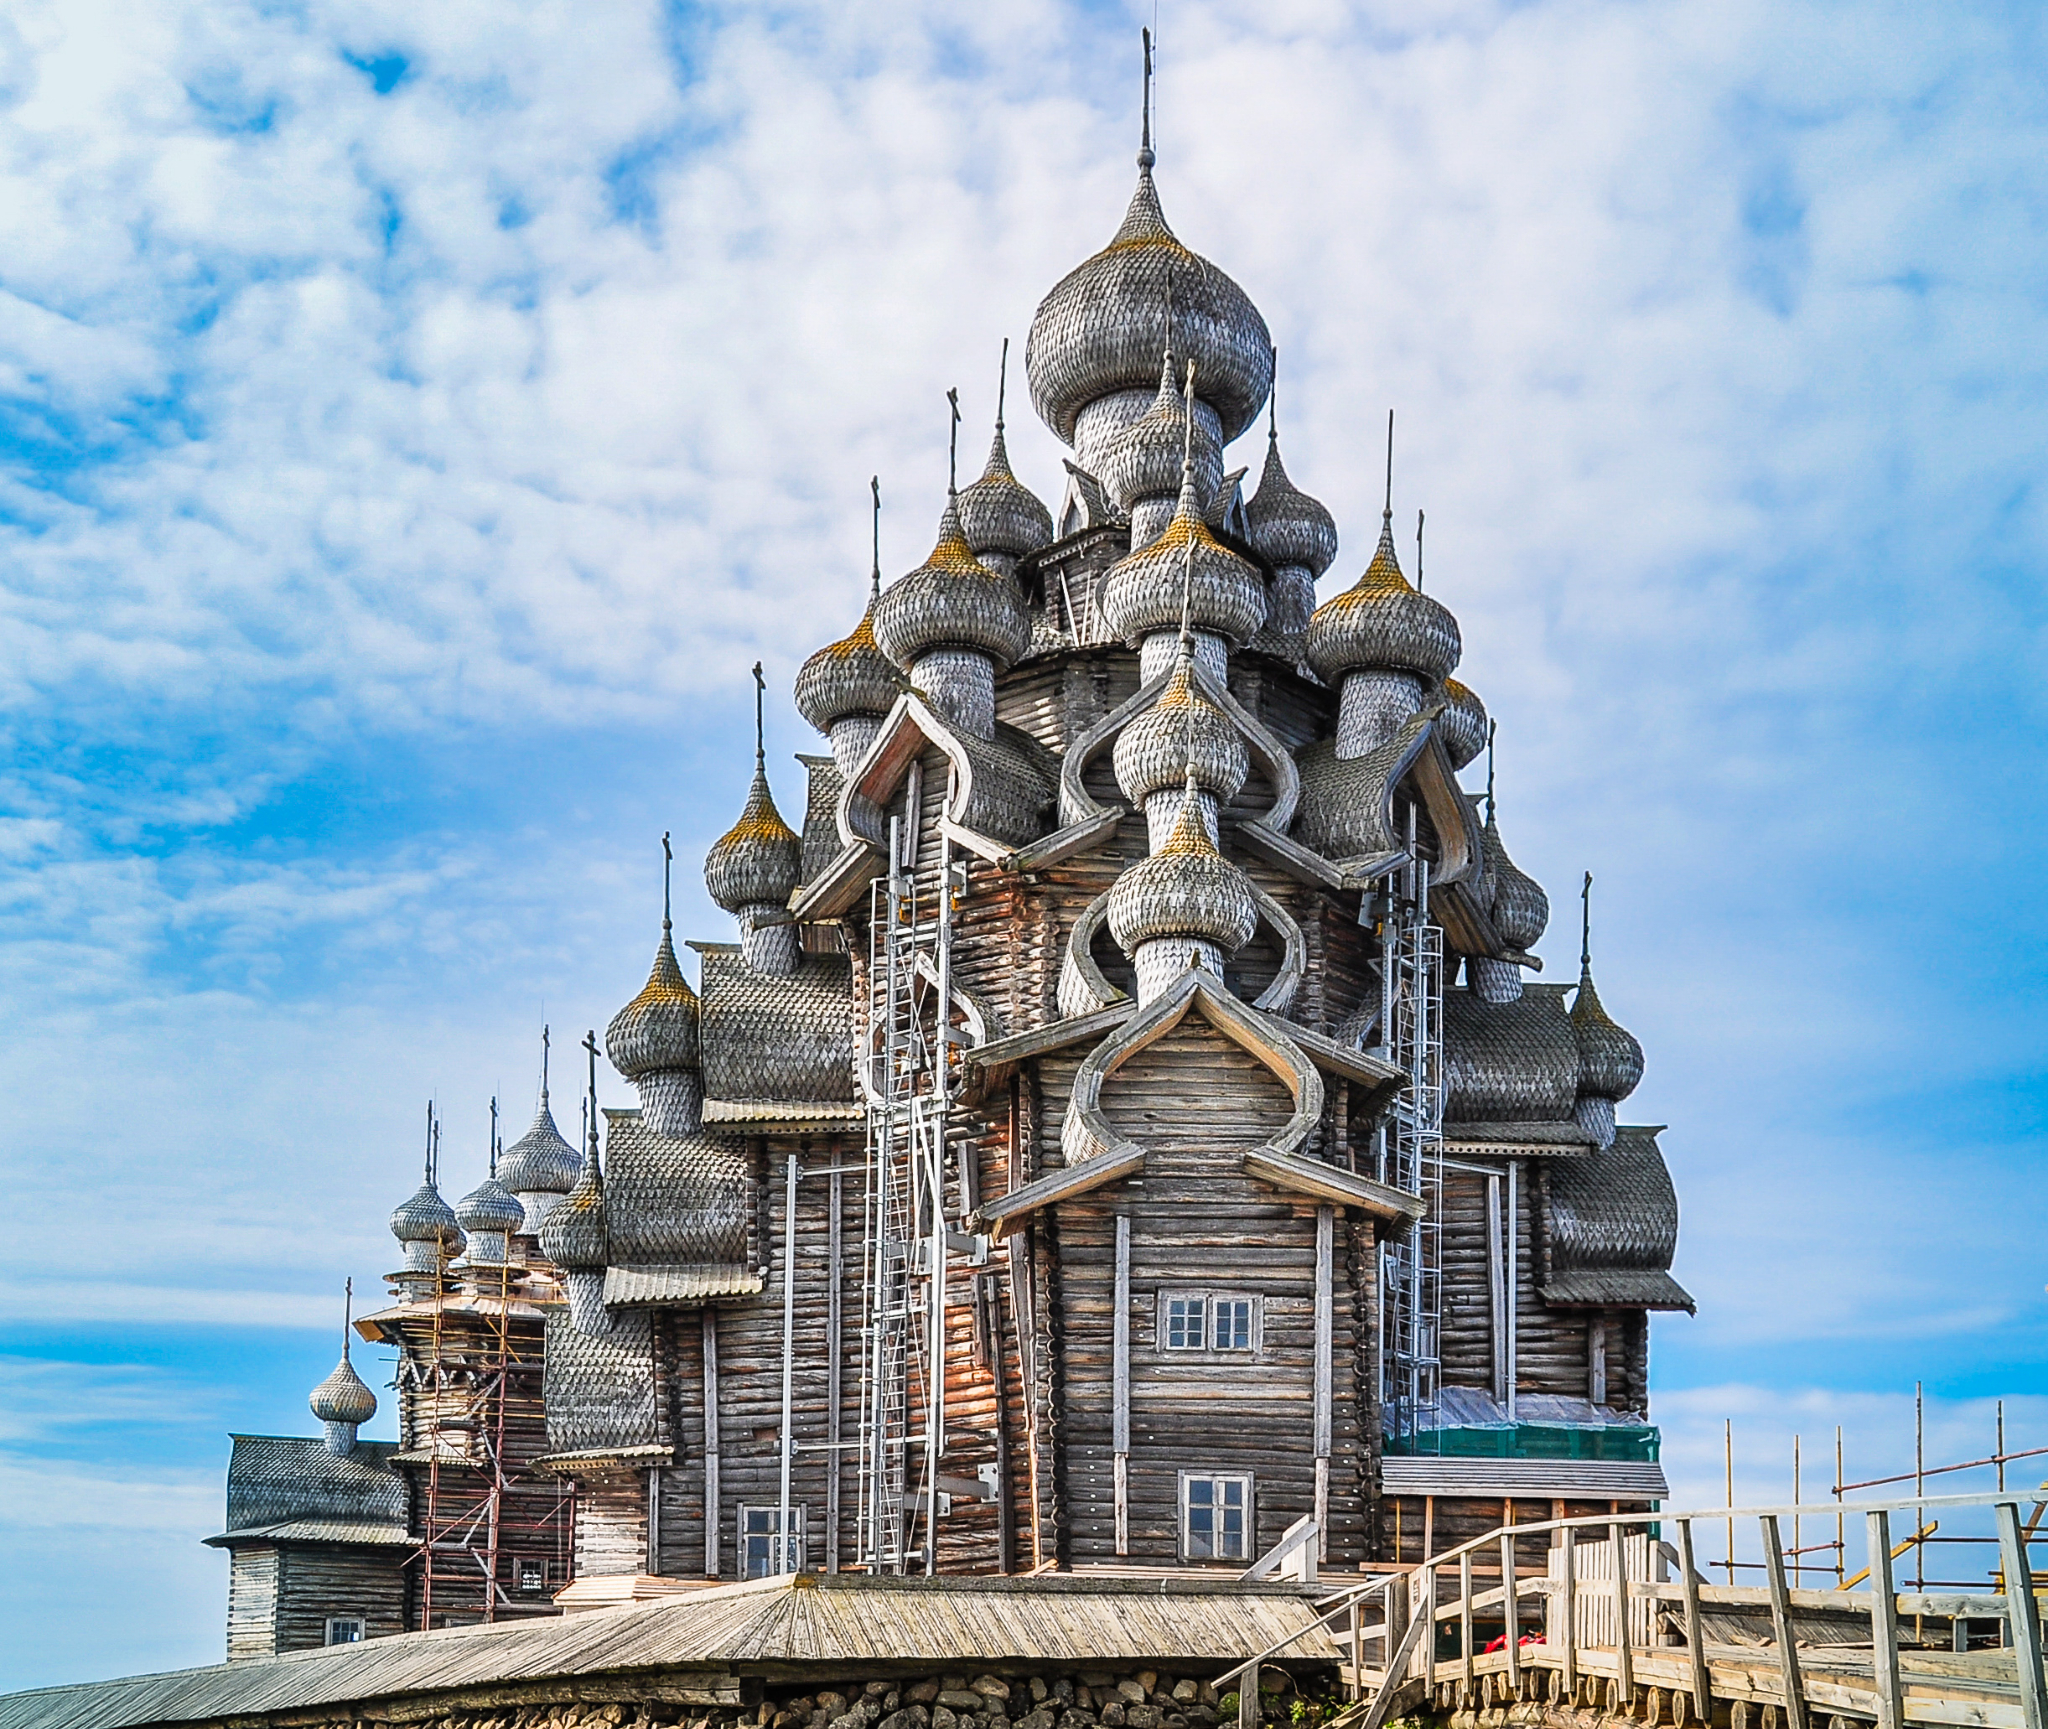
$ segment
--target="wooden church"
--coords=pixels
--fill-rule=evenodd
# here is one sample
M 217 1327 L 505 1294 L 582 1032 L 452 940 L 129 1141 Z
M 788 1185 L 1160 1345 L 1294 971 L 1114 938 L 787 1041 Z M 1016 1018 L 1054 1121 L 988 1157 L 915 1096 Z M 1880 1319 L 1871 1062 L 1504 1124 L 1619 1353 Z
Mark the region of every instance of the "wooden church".
M 355 1333 L 397 1348 L 398 1444 L 357 1440 L 377 1401 L 346 1360 L 312 1396 L 325 1438 L 237 1437 L 228 1490 L 231 1656 L 585 1606 L 797 1569 L 902 1573 L 1247 1569 L 1291 1530 L 1328 1572 L 1416 1560 L 1506 1519 L 1646 1506 L 1665 1494 L 1648 1407 L 1648 1314 L 1693 1306 L 1670 1275 L 1678 1210 L 1654 1129 L 1618 1122 L 1643 1053 L 1603 1009 L 1584 953 L 1577 986 L 1539 981 L 1547 896 L 1507 855 L 1492 803 L 1462 784 L 1490 737 L 1452 614 L 1402 573 L 1388 507 L 1364 574 L 1318 606 L 1339 542 L 1331 514 L 1289 480 L 1272 423 L 1255 489 L 1227 453 L 1270 404 L 1275 350 L 1250 298 L 1167 227 L 1147 133 L 1131 203 L 1109 243 L 1045 296 L 1023 357 L 1033 407 L 1071 451 L 1056 511 L 1012 474 L 1000 415 L 981 477 L 946 493 L 929 557 L 873 595 L 851 632 L 804 663 L 793 694 L 830 749 L 804 758 L 801 833 L 781 816 L 760 757 L 747 807 L 704 864 L 738 941 L 697 943 L 694 989 L 665 917 L 647 985 L 588 1046 L 583 1147 L 557 1132 L 544 1082 L 535 1125 L 455 1207 L 428 1181 L 392 1217 L 405 1265 Z M 594 1110 L 599 1053 L 638 1091 L 638 1110 Z

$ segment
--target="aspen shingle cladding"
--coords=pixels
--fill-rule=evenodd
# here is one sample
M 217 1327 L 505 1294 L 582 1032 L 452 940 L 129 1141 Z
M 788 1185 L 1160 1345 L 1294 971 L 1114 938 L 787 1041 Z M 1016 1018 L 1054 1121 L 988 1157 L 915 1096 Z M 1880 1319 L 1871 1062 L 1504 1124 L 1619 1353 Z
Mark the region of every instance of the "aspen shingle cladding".
M 305 1541 L 404 1542 L 407 1517 L 407 1485 L 389 1461 L 398 1448 L 393 1442 L 358 1442 L 348 1455 L 336 1456 L 321 1439 L 236 1435 L 233 1442 L 227 1489 L 227 1536 L 264 1534 L 301 1535 L 275 1528 L 293 1525 L 322 1528 L 317 1536 L 305 1534 Z
M 776 976 L 755 971 L 733 945 L 696 944 L 701 956 L 703 1078 L 707 1105 L 728 1118 L 730 1106 L 806 1104 L 851 1107 L 854 1102 L 852 1063 L 853 1004 L 850 960 L 844 955 L 806 955 L 794 975 Z M 764 1116 L 788 1115 L 771 1109 Z
M 1670 1275 L 1679 1226 L 1676 1194 L 1653 1127 L 1620 1127 L 1612 1146 L 1585 1159 L 1550 1168 L 1543 1207 L 1546 1252 L 1540 1287 L 1546 1304 L 1555 1305 L 1695 1310 L 1694 1301 Z
M 642 1454 L 641 1462 L 663 1462 L 645 1457 L 647 1450 L 665 1450 L 671 1445 L 660 1419 L 656 1388 L 653 1318 L 647 1310 L 629 1309 L 613 1312 L 611 1329 L 601 1335 L 584 1334 L 571 1324 L 565 1312 L 551 1313 L 546 1321 L 544 1389 L 548 1456 Z
M 842 846 L 837 829 L 836 808 L 844 782 L 833 756 L 799 753 L 797 759 L 808 771 L 808 794 L 802 827 L 800 864 L 801 880 L 806 885 L 837 858 Z
M 1570 1128 L 1581 1068 L 1578 1047 L 1564 999 L 1567 986 L 1531 984 L 1516 1002 L 1489 1004 L 1462 987 L 1444 992 L 1445 1125 L 1447 1138 L 1467 1139 L 1466 1125 L 1495 1124 L 1521 1129 L 1541 1124 Z M 1570 1141 L 1583 1143 L 1585 1136 L 1574 1129 Z
M 638 1110 L 607 1110 L 608 1138 L 605 1174 L 611 1265 L 621 1268 L 676 1267 L 742 1267 L 747 1257 L 746 1209 L 749 1163 L 735 1144 L 706 1135 L 663 1137 L 644 1126 Z
M 1417 714 L 1376 749 L 1358 757 L 1338 758 L 1334 739 L 1322 739 L 1301 749 L 1296 758 L 1301 784 L 1300 806 L 1292 828 L 1292 839 L 1330 859 L 1352 858 L 1397 848 L 1405 842 L 1391 831 L 1391 791 L 1426 742 L 1429 717 Z

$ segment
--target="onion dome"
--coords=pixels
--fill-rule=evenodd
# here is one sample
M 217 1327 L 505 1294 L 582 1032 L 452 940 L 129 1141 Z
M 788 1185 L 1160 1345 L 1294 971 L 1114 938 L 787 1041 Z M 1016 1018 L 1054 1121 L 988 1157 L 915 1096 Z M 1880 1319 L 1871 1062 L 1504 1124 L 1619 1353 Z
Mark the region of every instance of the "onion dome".
M 1487 867 L 1495 885 L 1490 912 L 1496 931 L 1509 948 L 1526 952 L 1541 938 L 1548 923 L 1549 907 L 1547 896 L 1540 884 L 1517 868 L 1509 857 L 1500 836 L 1496 816 L 1491 807 L 1483 834 Z
M 1197 786 L 1225 804 L 1243 787 L 1249 772 L 1249 752 L 1236 726 L 1193 682 L 1191 648 L 1184 644 L 1177 664 L 1153 706 L 1124 729 L 1114 745 L 1114 765 L 1119 786 L 1127 798 L 1140 804 L 1152 794 L 1180 786 L 1191 773 Z
M 1445 745 L 1455 769 L 1464 769 L 1484 751 L 1488 735 L 1488 717 L 1482 701 L 1469 687 L 1454 678 L 1445 678 L 1441 695 L 1446 706 L 1436 722 L 1437 730 Z
M 728 913 L 745 907 L 766 905 L 785 906 L 801 881 L 801 842 L 776 809 L 759 752 L 746 805 L 737 823 L 708 850 L 703 872 L 711 897 Z
M 464 1197 L 455 1207 L 455 1216 L 464 1231 L 509 1234 L 523 1229 L 526 1209 L 494 1174 Z
M 940 521 L 937 544 L 924 563 L 883 591 L 875 607 L 873 628 L 878 645 L 891 662 L 907 671 L 919 657 L 940 648 L 964 649 L 987 655 L 1001 672 L 1024 653 L 1030 641 L 1030 619 L 1014 581 L 978 562 L 963 532 L 956 498 L 950 495 Z
M 1393 540 L 1390 510 L 1383 514 L 1383 531 L 1374 556 L 1359 583 L 1320 606 L 1310 620 L 1306 658 L 1320 679 L 1335 687 L 1347 672 L 1363 669 L 1407 671 L 1431 682 L 1445 679 L 1457 667 L 1462 647 L 1457 621 L 1443 605 L 1412 587 L 1400 571 Z
M 1219 542 L 1203 519 L 1192 474 L 1185 474 L 1174 516 L 1156 540 L 1112 566 L 1101 591 L 1100 614 L 1110 633 L 1134 645 L 1147 634 L 1177 631 L 1182 623 L 1184 583 L 1188 593 L 1188 620 L 1194 628 L 1227 638 L 1237 648 L 1249 640 L 1264 621 L 1268 601 L 1262 575 L 1251 563 Z
M 1590 891 L 1593 879 L 1589 871 L 1584 882 L 1581 975 L 1571 1014 L 1572 1026 L 1580 1057 L 1580 1094 L 1617 1102 L 1629 1097 L 1642 1078 L 1645 1057 L 1638 1041 L 1607 1014 L 1595 989 L 1590 963 Z
M 794 697 L 796 708 L 815 729 L 828 735 L 834 723 L 858 715 L 884 716 L 892 706 L 900 688 L 896 673 L 877 645 L 874 629 L 875 612 L 880 593 L 879 569 L 875 570 L 869 605 L 851 634 L 817 651 L 806 660 L 795 678 Z
M 1185 459 L 1192 459 L 1199 498 L 1212 499 L 1219 489 L 1222 473 L 1222 451 L 1199 414 L 1194 417 L 1191 441 L 1189 412 L 1174 375 L 1174 360 L 1170 352 L 1163 361 L 1157 396 L 1150 408 L 1109 440 L 1097 462 L 1098 478 L 1125 512 L 1142 499 L 1172 497 L 1180 491 Z
M 987 464 L 980 478 L 958 493 L 957 512 L 964 540 L 975 557 L 990 553 L 1019 559 L 1051 543 L 1054 536 L 1050 509 L 1014 476 L 1008 459 L 1003 422 L 999 415 Z
M 560 1134 L 554 1122 L 546 1089 L 543 1085 L 537 1115 L 529 1131 L 509 1148 L 500 1163 L 499 1181 L 512 1193 L 567 1194 L 581 1173 L 581 1158 Z
M 565 1273 L 601 1272 L 609 1262 L 608 1213 L 601 1170 L 594 1154 L 586 1160 L 584 1172 L 565 1199 L 549 1211 L 538 1232 L 540 1245 L 549 1260 Z
M 1128 955 L 1148 940 L 1165 937 L 1191 938 L 1213 943 L 1230 955 L 1249 941 L 1257 926 L 1257 907 L 1248 876 L 1240 867 L 1220 855 L 1211 840 L 1197 799 L 1186 797 L 1171 834 L 1160 850 L 1123 872 L 1110 891 L 1107 919 L 1114 938 Z M 1190 795 L 1199 788 L 1192 770 L 1184 783 Z
M 1027 341 L 1026 365 L 1033 401 L 1040 415 L 1062 440 L 1072 444 L 1077 416 L 1087 404 L 1112 393 L 1151 385 L 1163 343 L 1166 308 L 1171 307 L 1174 347 L 1197 364 L 1202 397 L 1218 411 L 1227 444 L 1254 420 L 1273 382 L 1272 346 L 1265 321 L 1237 283 L 1177 241 L 1165 222 L 1151 172 L 1150 148 L 1139 153 L 1140 179 L 1121 226 L 1107 247 L 1068 274 L 1038 306 Z
M 647 982 L 640 993 L 614 1016 L 607 1029 L 605 1047 L 608 1058 L 622 1075 L 633 1081 L 650 1072 L 697 1067 L 699 1058 L 699 1003 L 680 969 L 674 950 L 670 922 L 664 918 L 662 938 Z M 579 1178 L 588 1176 L 587 1160 Z
M 430 1177 L 410 1198 L 393 1211 L 390 1220 L 391 1233 L 403 1244 L 437 1242 L 452 1255 L 462 1248 L 464 1240 L 456 1215 L 440 1194 Z
M 335 1369 L 311 1392 L 309 1403 L 312 1415 L 321 1422 L 359 1426 L 369 1422 L 376 1414 L 379 1403 L 374 1393 L 355 1372 L 345 1346 L 343 1354 Z
M 1319 501 L 1295 488 L 1284 468 L 1277 444 L 1277 429 L 1269 432 L 1269 446 L 1257 492 L 1245 507 L 1253 547 L 1275 567 L 1300 566 L 1319 578 L 1334 561 L 1339 544 L 1334 518 Z

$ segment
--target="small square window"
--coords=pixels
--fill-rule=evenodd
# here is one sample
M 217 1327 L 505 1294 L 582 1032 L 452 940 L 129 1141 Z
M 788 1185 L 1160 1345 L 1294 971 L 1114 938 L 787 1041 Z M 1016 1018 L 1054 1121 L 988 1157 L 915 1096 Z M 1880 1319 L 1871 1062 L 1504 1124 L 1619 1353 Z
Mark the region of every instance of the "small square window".
M 781 1509 L 777 1506 L 742 1506 L 739 1511 L 739 1540 L 742 1578 L 763 1578 L 802 1571 L 806 1563 L 806 1512 L 800 1505 L 791 1509 L 792 1529 L 785 1543 L 778 1540 Z
M 365 1624 L 363 1619 L 354 1617 L 331 1617 L 326 1620 L 325 1643 L 330 1646 L 359 1643 L 363 1641 L 365 1634 Z
M 1243 1560 L 1248 1558 L 1252 1503 L 1252 1479 L 1246 1475 L 1182 1475 L 1182 1553 L 1186 1560 Z
M 544 1590 L 546 1582 L 546 1565 L 541 1559 L 521 1559 L 516 1564 L 518 1588 L 522 1593 L 538 1593 Z
M 1219 1351 L 1249 1351 L 1253 1348 L 1252 1301 L 1248 1298 L 1218 1298 L 1213 1300 L 1213 1348 Z
M 1167 1300 L 1166 1348 L 1176 1350 L 1199 1350 L 1205 1348 L 1207 1303 L 1205 1297 L 1172 1297 Z

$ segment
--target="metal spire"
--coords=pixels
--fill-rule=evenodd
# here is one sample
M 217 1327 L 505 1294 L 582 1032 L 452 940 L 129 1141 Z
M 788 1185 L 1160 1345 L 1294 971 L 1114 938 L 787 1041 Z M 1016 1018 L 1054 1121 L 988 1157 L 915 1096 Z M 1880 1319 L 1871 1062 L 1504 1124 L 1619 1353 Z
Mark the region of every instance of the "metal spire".
M 1391 486 L 1393 459 L 1394 412 L 1390 406 L 1388 417 L 1387 445 L 1386 454 L 1386 489 L 1383 510 L 1383 522 L 1391 524 Z
M 494 1094 L 490 1102 L 490 1118 L 489 1175 L 494 1181 L 496 1177 L 500 1148 L 498 1099 Z
M 1149 174 L 1156 160 L 1152 139 L 1153 62 L 1153 37 L 1150 28 L 1141 30 L 1143 50 L 1143 80 L 1141 106 L 1141 145 L 1137 157 L 1137 164 L 1142 173 Z
M 425 1181 L 430 1186 L 434 1185 L 435 1177 L 436 1127 L 434 1101 L 430 1098 L 426 1106 L 426 1146 L 424 1166 Z
M 1486 745 L 1487 755 L 1487 768 L 1486 797 L 1488 818 L 1491 822 L 1495 816 L 1495 740 L 1497 732 L 1497 722 L 1489 719 Z
M 549 1088 L 549 1059 L 551 1039 L 549 1026 L 544 1024 L 543 1033 L 543 1059 L 540 1092 L 543 1110 L 547 1108 Z
M 586 1111 L 588 1157 L 594 1180 L 601 1189 L 603 1173 L 599 1156 L 598 1113 L 596 1085 L 596 1066 L 598 1050 L 594 1029 L 589 1029 L 582 1044 L 588 1055 L 588 1087 Z
M 1277 345 L 1271 345 L 1270 350 L 1273 373 L 1273 382 L 1269 389 L 1269 444 L 1277 444 L 1277 376 L 1278 354 Z
M 757 772 L 765 772 L 764 721 L 765 682 L 762 664 L 758 659 L 753 665 L 752 673 L 756 686 L 756 754 Z M 665 857 L 668 851 L 666 837 L 664 843 Z M 666 896 L 665 892 L 665 915 L 666 911 Z
M 342 1359 L 345 1364 L 349 1361 L 352 1326 L 352 1276 L 345 1280 L 344 1320 L 342 1342 Z
M 1594 877 L 1590 871 L 1585 871 L 1582 889 L 1582 951 L 1581 960 L 1583 976 L 1590 977 L 1590 893 Z
M 961 421 L 957 387 L 948 390 L 947 395 L 950 411 L 949 440 L 949 496 L 957 495 L 957 455 L 958 431 Z
M 671 873 L 673 856 L 669 831 L 665 831 L 662 840 L 664 859 L 664 903 L 663 926 L 665 935 L 671 931 Z M 757 764 L 760 755 L 757 736 Z
M 881 500 L 878 475 L 871 477 L 872 511 L 872 544 L 871 599 L 880 595 L 881 577 L 879 561 L 879 525 L 881 510 Z
M 1418 593 L 1423 590 L 1423 571 L 1422 556 L 1424 512 L 1418 508 L 1416 539 L 1416 562 L 1415 587 Z
M 999 379 L 998 402 L 995 423 L 998 433 L 1002 432 L 1005 424 L 1004 415 L 1006 396 L 1007 357 L 1010 339 L 1005 335 L 1002 344 L 1001 358 L 999 364 Z

